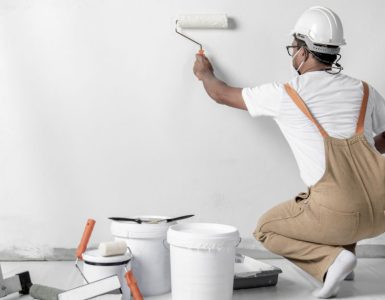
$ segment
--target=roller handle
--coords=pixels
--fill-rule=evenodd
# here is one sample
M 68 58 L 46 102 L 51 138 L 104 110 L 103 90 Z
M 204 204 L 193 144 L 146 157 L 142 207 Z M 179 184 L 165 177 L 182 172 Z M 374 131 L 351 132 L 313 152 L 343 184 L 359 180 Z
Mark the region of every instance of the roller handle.
M 203 56 L 205 55 L 205 51 L 202 49 L 200 49 L 197 54 Z
M 85 251 L 87 247 L 89 241 L 96 221 L 92 219 L 88 219 L 87 223 L 84 230 L 81 240 L 76 252 L 76 256 L 78 259 L 82 259 L 82 255 Z
M 143 300 L 143 297 L 138 287 L 136 278 L 134 276 L 132 271 L 127 271 L 125 275 L 128 287 L 129 287 L 133 298 L 133 300 Z

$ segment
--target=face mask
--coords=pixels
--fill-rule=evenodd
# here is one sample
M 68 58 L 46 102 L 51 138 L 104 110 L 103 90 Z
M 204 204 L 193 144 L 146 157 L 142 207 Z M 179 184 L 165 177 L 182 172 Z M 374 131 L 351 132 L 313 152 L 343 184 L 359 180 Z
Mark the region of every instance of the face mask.
M 297 76 L 300 75 L 300 72 L 299 72 L 301 68 L 305 62 L 305 60 L 303 60 L 297 69 L 294 66 L 294 60 L 296 56 L 297 56 L 301 49 L 301 47 L 293 56 L 290 64 L 291 66 L 291 71 L 293 76 Z

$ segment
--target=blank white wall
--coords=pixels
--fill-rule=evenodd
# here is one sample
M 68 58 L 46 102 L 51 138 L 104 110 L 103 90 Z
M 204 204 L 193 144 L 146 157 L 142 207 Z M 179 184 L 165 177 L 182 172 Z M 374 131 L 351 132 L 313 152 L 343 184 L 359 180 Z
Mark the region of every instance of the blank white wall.
M 0 8 L 0 249 L 10 249 L 30 257 L 54 248 L 76 247 L 86 220 L 89 216 L 97 220 L 92 243 L 110 239 L 108 217 L 147 214 L 176 216 L 195 212 L 195 220 L 231 224 L 239 228 L 244 237 L 250 237 L 259 216 L 270 207 L 290 198 L 305 188 L 290 150 L 273 121 L 267 118 L 253 119 L 245 112 L 217 105 L 205 93 L 201 83 L 193 76 L 192 67 L 197 46 L 174 34 L 174 18 L 178 13 L 225 12 L 236 22 L 233 30 L 190 31 L 191 35 L 202 42 L 214 64 L 218 76 L 233 85 L 242 87 L 289 79 L 289 59 L 284 46 L 291 42 L 288 33 L 301 13 L 308 7 L 319 4 L 331 7 L 340 15 L 344 24 L 347 44 L 342 53 L 345 73 L 366 80 L 385 95 L 382 71 L 384 64 L 385 41 L 383 37 L 385 3 L 381 0 L 363 1 L 317 1 L 301 0 L 289 1 L 173 0 L 1 0 Z

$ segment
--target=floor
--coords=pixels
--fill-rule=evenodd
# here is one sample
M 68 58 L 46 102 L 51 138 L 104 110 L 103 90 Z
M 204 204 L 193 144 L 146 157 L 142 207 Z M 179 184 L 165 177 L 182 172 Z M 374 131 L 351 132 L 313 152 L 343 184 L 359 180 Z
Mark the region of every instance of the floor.
M 318 287 L 317 282 L 286 260 L 280 259 L 265 259 L 264 262 L 274 265 L 282 269 L 283 273 L 279 275 L 278 285 L 274 287 L 262 288 L 238 291 L 234 293 L 233 300 L 249 300 L 253 299 L 264 300 L 292 300 L 314 299 L 310 292 Z M 355 273 L 356 277 L 354 282 L 343 282 L 338 299 L 344 299 L 370 300 L 378 299 L 385 300 L 385 259 L 363 258 L 359 260 Z M 1 264 L 5 278 L 26 270 L 30 271 L 33 282 L 63 289 L 68 289 L 77 285 L 81 284 L 81 279 L 72 262 L 2 262 Z M 147 297 L 146 300 L 171 300 L 171 294 L 152 297 Z M 19 297 L 16 293 L 1 299 L 7 300 L 20 299 L 26 300 L 32 298 L 28 296 Z M 117 299 L 112 297 L 98 297 L 98 299 Z

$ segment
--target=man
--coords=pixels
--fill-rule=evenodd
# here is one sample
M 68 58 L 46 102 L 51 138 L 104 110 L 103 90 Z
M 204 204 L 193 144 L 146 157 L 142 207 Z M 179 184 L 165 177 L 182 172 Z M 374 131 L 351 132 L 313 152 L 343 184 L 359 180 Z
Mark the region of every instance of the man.
M 340 73 L 342 67 L 338 64 L 340 47 L 345 44 L 342 25 L 338 16 L 332 10 L 322 7 L 311 7 L 299 18 L 294 29 L 292 45 L 287 47 L 296 76 L 286 84 L 276 83 L 266 84 L 252 88 L 237 88 L 229 86 L 215 77 L 212 65 L 206 57 L 197 54 L 193 72 L 202 82 L 209 96 L 219 103 L 248 111 L 253 116 L 270 116 L 276 121 L 292 150 L 298 164 L 301 176 L 308 187 L 308 191 L 297 195 L 294 199 L 282 203 L 266 212 L 260 219 L 254 235 L 267 249 L 286 258 L 322 282 L 324 286 L 313 293 L 316 297 L 327 298 L 335 296 L 338 292 L 341 283 L 353 270 L 356 265 L 355 246 L 359 240 L 376 236 L 385 232 L 385 157 L 379 153 L 385 153 L 385 101 L 375 89 L 361 81 Z

